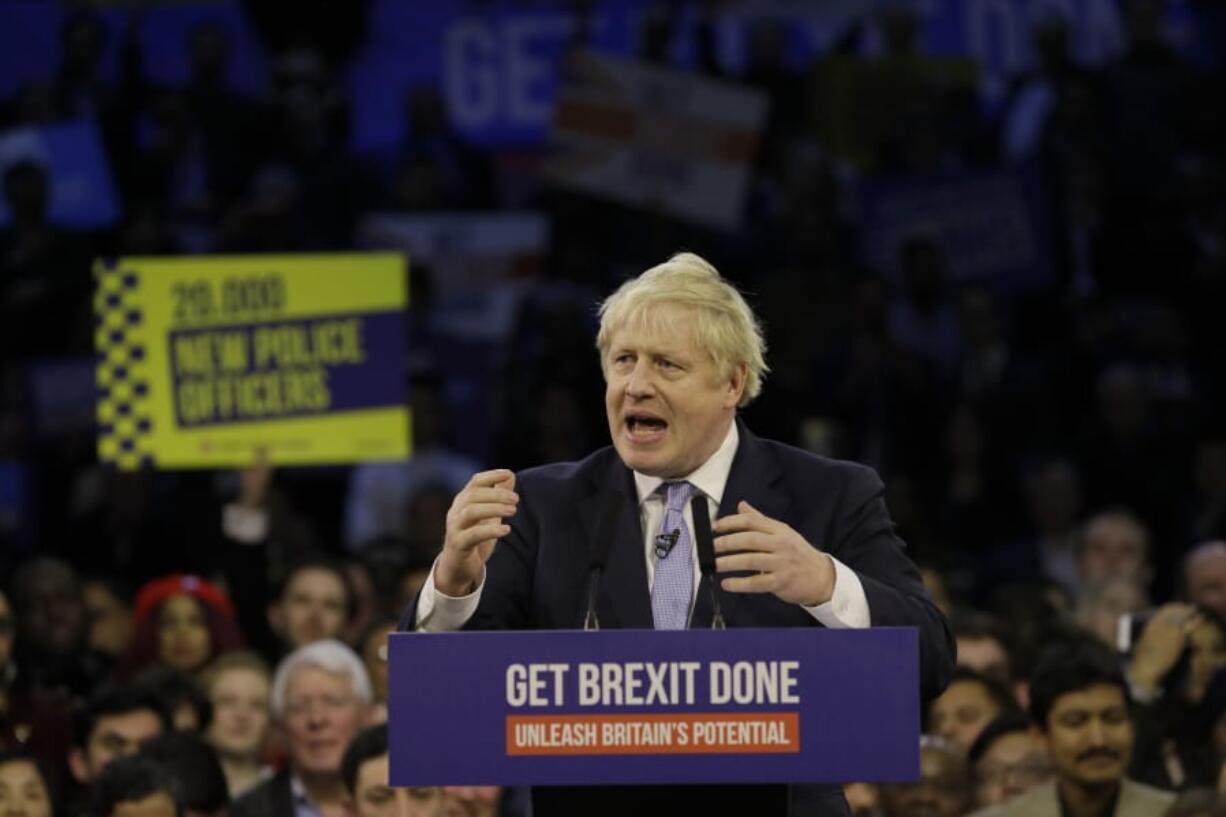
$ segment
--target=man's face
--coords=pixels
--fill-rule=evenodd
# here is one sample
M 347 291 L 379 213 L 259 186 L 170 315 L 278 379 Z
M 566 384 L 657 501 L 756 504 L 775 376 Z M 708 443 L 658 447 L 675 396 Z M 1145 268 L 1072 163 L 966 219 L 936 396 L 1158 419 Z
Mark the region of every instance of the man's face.
M 667 479 L 684 476 L 695 470 L 716 451 L 724 439 L 745 385 L 745 370 L 737 370 L 731 378 L 722 378 L 706 350 L 699 347 L 695 338 L 693 313 L 682 307 L 665 304 L 655 308 L 653 328 L 625 326 L 613 332 L 602 363 L 606 382 L 606 408 L 612 442 L 623 462 L 634 471 Z
M 284 638 L 293 649 L 320 640 L 339 637 L 344 627 L 346 618 L 346 590 L 341 578 L 332 571 L 324 569 L 307 568 L 297 572 L 286 586 L 282 601 L 284 620 Z
M 85 749 L 85 759 L 90 781 L 94 780 L 113 759 L 135 755 L 141 745 L 148 740 L 161 734 L 164 729 L 160 717 L 151 710 L 141 709 L 126 713 L 100 716 L 88 740 Z
M 8 817 L 52 817 L 51 800 L 46 786 L 34 762 L 26 759 L 19 758 L 0 764 L 0 813 Z
M 270 719 L 269 707 L 270 687 L 268 678 L 256 669 L 234 668 L 219 674 L 208 692 L 214 710 L 207 734 L 208 740 L 225 758 L 257 758 L 267 733 Z
M 1124 775 L 1133 748 L 1134 728 L 1123 691 L 1111 684 L 1097 684 L 1082 690 L 1066 693 L 1056 698 L 1047 716 L 1044 736 L 1050 756 L 1059 778 L 1086 787 L 1118 783 Z
M 387 754 L 364 761 L 359 767 L 354 792 L 354 817 L 436 817 L 441 806 L 442 790 L 436 787 L 402 787 L 392 788 L 389 784 L 389 759 Z
M 27 587 L 22 588 L 19 595 L 24 601 L 19 605 L 18 618 L 22 623 L 23 639 L 43 651 L 53 654 L 66 654 L 80 647 L 85 634 L 85 610 L 78 581 L 67 568 L 49 565 L 33 574 Z
M 1128 520 L 1115 517 L 1105 517 L 1092 522 L 1087 530 L 1080 560 L 1081 576 L 1084 582 L 1099 582 L 1116 578 L 1145 579 L 1144 533 Z
M 982 808 L 1000 804 L 1027 791 L 1050 777 L 1051 767 L 1043 744 L 1029 729 L 1005 734 L 993 741 L 977 762 L 975 768 L 976 787 L 975 794 L 975 808 Z
M 284 725 L 288 738 L 290 758 L 293 769 L 298 775 L 324 777 L 338 775 L 343 754 L 349 742 L 364 723 L 367 708 L 354 692 L 352 684 L 347 675 L 332 673 L 316 667 L 306 666 L 297 670 L 289 683 L 285 702 Z
M 1187 565 L 1187 593 L 1190 601 L 1212 611 L 1226 620 L 1226 546 L 1216 547 L 1210 549 L 1206 549 L 1193 556 Z
M 930 732 L 968 749 L 985 726 L 1000 713 L 999 707 L 982 683 L 974 680 L 963 679 L 953 682 L 942 695 L 933 701 L 930 713 Z

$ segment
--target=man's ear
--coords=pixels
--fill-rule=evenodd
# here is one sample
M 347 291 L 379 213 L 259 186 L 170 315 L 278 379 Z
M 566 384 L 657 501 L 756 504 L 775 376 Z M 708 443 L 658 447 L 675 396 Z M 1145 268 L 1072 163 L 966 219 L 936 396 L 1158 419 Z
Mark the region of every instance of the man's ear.
M 729 408 L 736 408 L 739 404 L 746 388 L 748 375 L 748 365 L 742 362 L 734 367 L 728 382 L 728 387 L 724 405 Z
M 82 749 L 74 746 L 70 750 L 68 754 L 67 759 L 70 771 L 74 779 L 80 784 L 87 785 L 92 782 L 88 762 Z

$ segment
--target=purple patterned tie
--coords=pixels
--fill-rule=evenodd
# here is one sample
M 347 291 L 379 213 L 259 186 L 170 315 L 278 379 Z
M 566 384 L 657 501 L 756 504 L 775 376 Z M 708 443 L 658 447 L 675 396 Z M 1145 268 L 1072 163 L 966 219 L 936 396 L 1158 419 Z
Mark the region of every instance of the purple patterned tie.
M 659 490 L 666 489 L 666 509 L 660 532 L 653 541 L 655 561 L 654 581 L 651 595 L 654 629 L 682 629 L 686 627 L 689 612 L 693 573 L 691 554 L 691 536 L 684 517 L 684 509 L 696 489 L 688 482 L 667 482 Z

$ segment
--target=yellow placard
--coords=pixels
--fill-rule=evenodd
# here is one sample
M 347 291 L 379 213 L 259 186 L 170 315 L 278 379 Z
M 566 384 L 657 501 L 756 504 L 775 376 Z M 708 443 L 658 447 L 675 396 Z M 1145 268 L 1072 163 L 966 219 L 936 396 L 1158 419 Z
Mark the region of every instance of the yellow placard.
M 156 468 L 235 467 L 250 464 L 262 455 L 273 465 L 339 464 L 408 457 L 410 439 L 405 376 L 405 313 L 408 297 L 407 261 L 393 252 L 340 254 L 122 258 L 95 263 L 95 294 L 98 403 L 98 457 L 123 469 Z

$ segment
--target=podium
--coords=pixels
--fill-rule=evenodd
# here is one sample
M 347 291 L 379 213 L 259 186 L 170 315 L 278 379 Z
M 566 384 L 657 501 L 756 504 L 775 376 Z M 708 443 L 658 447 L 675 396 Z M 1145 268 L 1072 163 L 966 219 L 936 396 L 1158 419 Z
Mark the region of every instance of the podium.
M 390 784 L 397 786 L 474 785 L 582 786 L 586 785 L 816 783 L 914 781 L 919 775 L 920 704 L 917 631 L 909 628 L 831 629 L 815 628 L 698 630 L 515 631 L 393 634 L 389 641 Z

